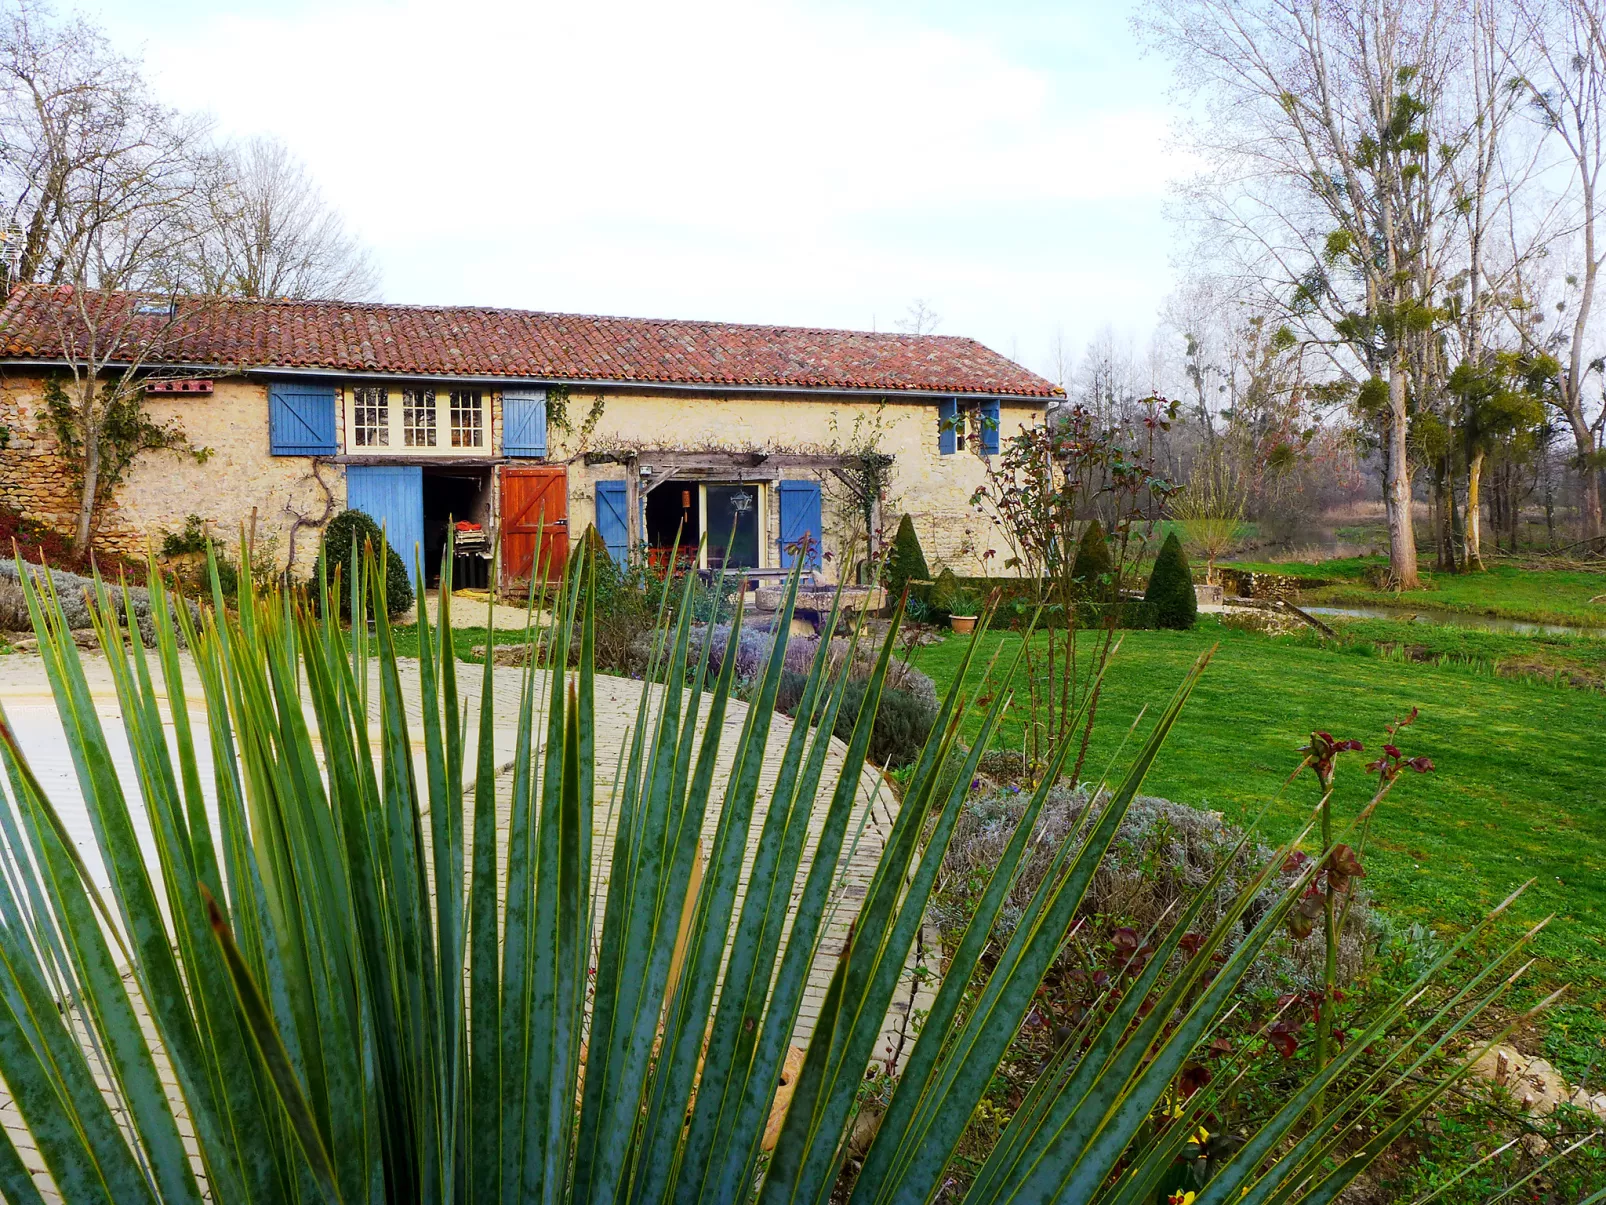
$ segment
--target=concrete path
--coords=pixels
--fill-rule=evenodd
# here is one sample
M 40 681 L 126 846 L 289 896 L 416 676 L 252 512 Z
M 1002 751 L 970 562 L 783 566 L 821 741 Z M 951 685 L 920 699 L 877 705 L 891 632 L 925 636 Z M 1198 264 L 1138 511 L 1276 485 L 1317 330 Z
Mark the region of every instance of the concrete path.
M 30 760 L 98 883 L 107 882 L 40 658 L 30 655 L 0 656 L 0 700 Z M 868 769 L 863 774 L 837 876 L 827 930 L 818 949 L 793 1043 L 807 1045 L 843 941 L 862 901 L 895 815 L 896 805 L 878 772 Z M 594 872 L 598 886 L 595 927 L 600 932 L 611 854 L 615 775 L 640 713 L 644 689 L 653 714 L 662 701 L 663 689 L 616 677 L 596 678 L 596 776 Z M 511 793 L 510 775 L 522 674 L 519 668 L 497 667 L 491 689 L 498 774 L 499 820 L 504 854 Z M 131 800 L 138 800 L 132 758 L 120 734 L 120 714 L 108 666 L 101 655 L 84 655 L 97 713 L 109 734 L 119 773 Z M 897 1041 L 911 1011 L 930 1008 L 935 975 L 916 983 L 911 972 L 900 985 L 876 1057 L 913 1045 Z M 790 720 L 778 714 L 773 719 L 743 874 L 743 892 L 784 746 L 791 732 Z M 703 849 L 711 849 L 719 817 L 718 805 L 748 708 L 734 701 L 727 714 L 717 763 L 715 796 L 704 826 Z M 185 701 L 200 748 L 202 782 L 211 784 L 211 767 L 206 745 L 204 703 L 199 685 L 186 661 Z M 820 826 L 845 748 L 834 739 L 805 850 L 803 869 L 811 865 Z M 402 675 L 417 768 L 422 782 L 423 750 L 417 727 L 421 713 L 416 662 L 403 662 Z M 470 757 L 481 703 L 482 668 L 462 663 L 459 684 L 467 708 Z M 44 1170 L 9 1098 L 0 1091 L 0 1118 L 32 1169 L 43 1178 Z M 135 824 L 154 871 L 156 851 L 142 808 L 135 804 Z M 927 971 L 936 972 L 937 962 L 929 933 L 924 943 Z M 371 713 L 377 735 L 377 689 L 373 689 Z M 473 780 L 472 760 L 465 773 L 465 786 Z M 163 1060 L 164 1079 L 172 1078 Z

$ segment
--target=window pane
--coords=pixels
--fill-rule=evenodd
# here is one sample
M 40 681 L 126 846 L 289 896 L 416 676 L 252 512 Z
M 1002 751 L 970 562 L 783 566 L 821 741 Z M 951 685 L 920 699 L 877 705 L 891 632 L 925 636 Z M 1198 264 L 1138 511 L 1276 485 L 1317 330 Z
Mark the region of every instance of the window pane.
M 405 446 L 432 447 L 437 445 L 436 428 L 435 393 L 433 389 L 423 388 L 403 389 L 402 420 Z
M 710 567 L 759 568 L 758 487 L 751 485 L 707 485 L 706 490 L 708 553 Z
M 355 443 L 359 446 L 389 446 L 389 423 L 388 390 L 383 387 L 359 387 L 354 390 L 354 425 Z
M 482 394 L 476 391 L 453 391 L 450 396 L 451 447 L 480 447 L 483 442 Z

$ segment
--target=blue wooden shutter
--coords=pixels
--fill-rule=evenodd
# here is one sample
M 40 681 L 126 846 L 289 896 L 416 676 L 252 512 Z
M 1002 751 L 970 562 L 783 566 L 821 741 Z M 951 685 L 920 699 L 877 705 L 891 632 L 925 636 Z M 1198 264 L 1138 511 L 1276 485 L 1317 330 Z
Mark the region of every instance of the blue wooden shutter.
M 813 480 L 783 480 L 779 484 L 780 524 L 780 567 L 790 568 L 800 546 L 807 538 L 809 545 L 804 564 L 807 569 L 818 569 L 822 562 L 823 518 L 820 482 Z
M 1000 449 L 1001 419 L 1001 407 L 999 399 L 983 399 L 980 408 L 982 427 L 980 437 L 982 454 L 987 455 L 997 455 Z
M 423 543 L 422 468 L 417 465 L 349 465 L 346 470 L 347 510 L 362 510 L 384 529 L 389 546 L 397 551 L 412 577 L 416 549 Z
M 547 397 L 545 389 L 503 394 L 503 454 L 510 457 L 533 458 L 545 458 L 548 453 L 547 422 Z
M 622 481 L 601 481 L 596 483 L 595 495 L 596 505 L 596 528 L 616 564 L 623 566 L 628 563 L 629 543 L 627 517 L 626 483 Z
M 270 450 L 273 455 L 330 455 L 337 451 L 335 390 L 333 386 L 282 382 L 270 383 Z
M 956 437 L 955 422 L 958 412 L 958 403 L 956 398 L 939 399 L 938 406 L 939 430 L 939 454 L 944 455 L 953 455 L 956 450 Z

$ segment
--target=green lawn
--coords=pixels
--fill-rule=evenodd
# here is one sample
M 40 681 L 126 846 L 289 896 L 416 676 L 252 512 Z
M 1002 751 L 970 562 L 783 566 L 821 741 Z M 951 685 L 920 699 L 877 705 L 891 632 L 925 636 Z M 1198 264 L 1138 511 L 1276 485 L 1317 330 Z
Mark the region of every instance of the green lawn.
M 1374 787 L 1362 766 L 1384 741 L 1384 725 L 1416 706 L 1421 718 L 1397 741 L 1408 756 L 1431 756 L 1437 772 L 1403 778 L 1376 815 L 1368 854 L 1369 884 L 1383 909 L 1397 918 L 1455 927 L 1473 920 L 1528 878 L 1536 881 L 1512 912 L 1517 923 L 1531 923 L 1554 911 L 1556 918 L 1538 943 L 1543 983 L 1571 982 L 1577 1002 L 1598 1003 L 1606 986 L 1606 794 L 1599 751 L 1606 720 L 1606 698 L 1597 692 L 1493 676 L 1475 666 L 1416 664 L 1366 655 L 1364 646 L 1332 647 L 1227 629 L 1206 618 L 1193 632 L 1129 632 L 1107 678 L 1087 774 L 1102 768 L 1142 705 L 1163 706 L 1193 659 L 1219 641 L 1220 647 L 1145 784 L 1145 791 L 1240 819 L 1257 813 L 1300 760 L 1297 748 L 1314 728 L 1365 741 L 1368 753 L 1341 761 L 1336 795 L 1341 815 L 1354 815 Z M 1279 838 L 1302 820 L 1313 801 L 1313 782 L 1302 779 L 1271 808 L 1268 824 Z M 963 642 L 952 638 L 916 652 L 916 660 L 943 688 L 955 673 Z M 1018 705 L 1002 741 L 1019 747 L 1023 719 Z M 988 635 L 988 646 L 1020 640 L 1019 634 Z
M 1424 590 L 1399 593 L 1371 588 L 1364 577 L 1369 569 L 1386 566 L 1384 557 L 1338 559 L 1318 562 L 1232 562 L 1233 567 L 1325 580 L 1334 584 L 1302 592 L 1300 602 L 1373 604 L 1415 606 L 1497 616 L 1532 622 L 1567 623 L 1606 628 L 1606 601 L 1591 603 L 1589 599 L 1606 595 L 1606 570 L 1525 568 L 1508 562 L 1493 562 L 1486 572 L 1474 574 L 1439 574 L 1423 570 Z
M 1527 677 L 1549 681 L 1559 676 L 1565 682 L 1598 688 L 1606 684 L 1606 638 L 1567 633 L 1520 635 L 1445 624 L 1329 616 L 1328 621 L 1340 633 L 1340 647 L 1347 653 L 1422 663 L 1449 663 L 1490 676 Z M 1331 640 L 1310 629 L 1282 639 L 1289 642 L 1333 648 Z
M 472 649 L 487 644 L 487 631 L 485 627 L 462 626 L 457 622 L 454 611 L 453 637 L 455 649 L 459 660 L 480 663 L 484 658 L 472 656 Z M 393 626 L 392 635 L 398 657 L 417 659 L 419 648 L 417 624 Z M 492 634 L 491 645 L 520 644 L 525 638 L 523 629 L 497 629 Z

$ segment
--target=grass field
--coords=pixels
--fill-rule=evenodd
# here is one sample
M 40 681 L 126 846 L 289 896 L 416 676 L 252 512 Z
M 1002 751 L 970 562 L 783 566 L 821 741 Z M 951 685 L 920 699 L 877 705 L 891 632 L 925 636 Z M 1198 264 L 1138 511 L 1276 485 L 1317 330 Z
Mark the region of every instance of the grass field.
M 1475 574 L 1438 574 L 1423 570 L 1424 590 L 1404 592 L 1374 589 L 1366 580 L 1367 571 L 1387 565 L 1382 557 L 1358 557 L 1315 562 L 1230 562 L 1232 567 L 1326 580 L 1332 584 L 1301 593 L 1301 602 L 1375 604 L 1413 606 L 1496 616 L 1532 622 L 1563 623 L 1606 628 L 1606 600 L 1591 603 L 1591 599 L 1606 595 L 1606 570 L 1526 568 L 1509 562 L 1492 562 L 1487 572 Z
M 1490 676 L 1566 682 L 1592 688 L 1606 687 L 1606 638 L 1567 633 L 1522 635 L 1436 623 L 1329 616 L 1325 617 L 1341 636 L 1337 647 L 1350 654 L 1426 664 L 1453 666 Z M 1334 649 L 1332 640 L 1308 629 L 1283 640 L 1289 642 Z
M 1598 1010 L 1606 984 L 1606 790 L 1599 753 L 1606 701 L 1599 692 L 1494 676 L 1476 664 L 1418 664 L 1366 654 L 1364 643 L 1328 648 L 1300 638 L 1273 638 L 1226 628 L 1206 619 L 1192 632 L 1129 632 L 1107 677 L 1086 778 L 1103 768 L 1141 707 L 1162 707 L 1196 656 L 1220 646 L 1145 784 L 1145 791 L 1244 820 L 1273 800 L 1267 824 L 1279 838 L 1302 821 L 1314 801 L 1312 780 L 1300 779 L 1278 799 L 1281 784 L 1301 758 L 1297 750 L 1314 728 L 1365 741 L 1368 753 L 1341 761 L 1336 796 L 1340 816 L 1354 816 L 1375 786 L 1362 767 L 1385 741 L 1384 725 L 1415 707 L 1422 714 L 1398 741 L 1406 755 L 1432 757 L 1435 773 L 1405 776 L 1377 813 L 1366 858 L 1370 886 L 1383 910 L 1399 920 L 1454 927 L 1468 924 L 1529 878 L 1535 883 L 1513 910 L 1514 926 L 1557 915 L 1537 944 L 1543 984 L 1571 983 L 1575 1004 Z M 952 679 L 964 647 L 951 638 L 917 651 L 915 661 L 943 687 Z M 1002 741 L 1020 747 L 1023 718 L 1017 706 Z M 985 636 L 987 649 L 1020 640 L 1014 632 Z

